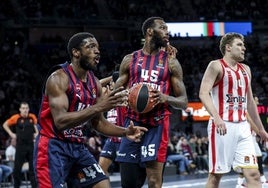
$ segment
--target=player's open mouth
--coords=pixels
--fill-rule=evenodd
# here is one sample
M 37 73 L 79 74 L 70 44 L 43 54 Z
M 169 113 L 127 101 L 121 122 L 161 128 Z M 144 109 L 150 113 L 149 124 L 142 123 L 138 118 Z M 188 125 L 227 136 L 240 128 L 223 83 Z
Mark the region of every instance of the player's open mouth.
M 100 58 L 100 56 L 98 56 L 94 58 L 95 63 L 97 63 L 98 65 Z
M 163 40 L 168 43 L 169 41 L 169 37 L 164 37 Z

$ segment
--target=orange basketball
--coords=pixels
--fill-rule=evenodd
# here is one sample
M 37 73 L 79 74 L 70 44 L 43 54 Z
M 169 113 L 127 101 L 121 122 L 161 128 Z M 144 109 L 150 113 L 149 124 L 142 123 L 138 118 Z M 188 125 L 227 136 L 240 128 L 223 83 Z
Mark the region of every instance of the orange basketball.
M 155 102 L 152 102 L 150 99 L 150 86 L 146 84 L 137 84 L 132 87 L 131 87 L 129 91 L 128 102 L 130 108 L 139 113 L 146 113 L 152 110 L 154 106 Z

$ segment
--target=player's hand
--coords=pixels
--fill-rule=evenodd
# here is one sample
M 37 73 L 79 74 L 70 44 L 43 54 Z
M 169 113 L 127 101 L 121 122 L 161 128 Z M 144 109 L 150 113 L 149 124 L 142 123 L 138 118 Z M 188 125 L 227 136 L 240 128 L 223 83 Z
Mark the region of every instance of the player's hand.
M 217 133 L 223 136 L 227 133 L 227 129 L 225 124 L 223 120 L 220 118 L 214 118 L 214 125 L 215 123 Z
M 124 107 L 128 106 L 128 102 L 129 90 L 127 89 L 125 89 L 117 93 L 115 93 L 115 96 L 118 96 L 120 98 L 121 96 L 121 101 L 120 99 L 119 103 L 117 103 L 117 106 L 126 106 Z
M 150 101 L 151 99 L 153 103 L 154 101 L 154 106 L 158 105 L 160 103 L 166 103 L 168 95 L 166 95 L 159 91 L 158 89 L 154 88 L 150 90 Z
M 145 134 L 143 133 L 148 131 L 148 129 L 147 128 L 138 126 L 134 126 L 134 125 L 133 121 L 130 121 L 130 125 L 126 128 L 126 137 L 130 140 L 136 142 L 140 142 L 142 137 Z
M 98 100 L 96 105 L 98 106 L 100 112 L 104 112 L 116 107 L 117 106 L 122 106 L 127 102 L 128 98 L 128 90 L 126 90 L 122 87 L 120 87 L 112 91 L 107 91 L 107 93 L 103 94 L 102 95 Z
M 178 51 L 176 48 L 168 43 L 167 48 L 166 46 L 165 50 L 168 54 L 170 59 L 171 58 L 176 58 L 176 55 Z
M 266 143 L 268 140 L 268 133 L 263 129 L 261 130 L 259 130 L 258 134 L 261 138 L 261 142 L 262 142 Z

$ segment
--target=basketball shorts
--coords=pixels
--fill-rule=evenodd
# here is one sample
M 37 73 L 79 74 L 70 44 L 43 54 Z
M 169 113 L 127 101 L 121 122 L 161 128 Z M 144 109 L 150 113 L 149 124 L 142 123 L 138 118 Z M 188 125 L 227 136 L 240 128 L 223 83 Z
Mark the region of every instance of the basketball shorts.
M 36 143 L 34 155 L 34 163 L 36 176 L 39 188 L 62 188 L 65 183 L 67 182 L 73 186 L 71 187 L 77 187 L 92 186 L 96 183 L 108 178 L 105 175 L 105 174 L 94 157 L 89 151 L 85 145 L 77 143 L 65 142 L 61 140 L 48 138 L 43 136 L 39 136 Z
M 226 127 L 228 132 L 224 135 L 221 135 L 217 133 L 216 127 L 212 120 L 210 120 L 208 126 L 209 150 L 209 173 L 217 173 L 221 174 L 230 172 L 231 167 L 236 171 L 240 173 L 242 168 L 258 168 L 255 149 L 253 144 L 251 132 L 249 123 L 246 121 L 237 123 L 229 122 L 225 122 Z
M 113 161 L 115 160 L 117 153 L 118 150 L 120 145 L 120 142 L 113 142 L 109 137 L 108 140 L 107 138 L 100 154 L 101 157 L 103 157 L 111 159 Z
M 254 135 L 252 135 L 253 142 L 256 154 L 257 157 L 261 157 L 262 155 L 261 149 L 260 148 L 256 140 L 256 136 Z
M 162 120 L 161 122 L 162 123 L 157 126 L 151 126 L 149 127 L 139 122 L 133 121 L 135 126 L 143 126 L 147 128 L 148 128 L 148 130 L 143 136 L 141 140 L 141 142 L 135 142 L 131 141 L 125 137 L 123 138 L 122 138 L 117 157 L 116 156 L 116 161 L 118 162 L 141 163 L 149 161 L 156 161 L 165 163 L 166 159 L 167 147 L 168 143 L 169 133 L 169 116 L 165 116 Z M 124 125 L 127 126 L 130 124 L 130 119 L 126 118 Z

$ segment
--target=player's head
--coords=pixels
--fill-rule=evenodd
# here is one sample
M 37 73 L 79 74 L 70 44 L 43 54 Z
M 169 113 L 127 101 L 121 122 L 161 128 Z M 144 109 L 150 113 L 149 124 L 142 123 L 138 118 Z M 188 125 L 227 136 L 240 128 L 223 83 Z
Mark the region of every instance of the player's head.
M 151 17 L 147 19 L 143 22 L 142 27 L 142 32 L 145 38 L 147 31 L 147 29 L 152 28 L 155 26 L 155 20 L 160 20 L 164 21 L 164 19 L 160 17 Z
M 80 49 L 80 48 L 85 41 L 84 40 L 84 39 L 89 38 L 94 38 L 94 35 L 90 34 L 92 33 L 84 32 L 80 32 L 82 33 L 77 33 L 75 34 L 70 38 L 68 42 L 67 49 L 69 55 L 72 59 L 73 55 L 72 50 L 75 49 Z
M 243 42 L 244 42 L 244 38 L 243 35 L 242 35 L 238 33 L 230 32 L 231 33 L 227 33 L 221 38 L 220 42 L 220 46 L 219 47 L 222 54 L 224 56 L 226 52 L 226 47 L 227 45 L 232 46 L 233 43 L 235 39 L 238 39 L 242 41 Z
M 151 17 L 147 19 L 146 19 L 143 24 L 142 27 L 142 32 L 145 38 L 149 37 L 150 38 L 150 42 L 154 44 L 156 48 L 161 47 L 166 47 L 168 42 L 169 42 L 169 35 L 167 26 L 163 18 L 159 17 Z
M 80 66 L 85 70 L 96 70 L 98 62 L 100 57 L 99 46 L 97 41 L 94 36 L 90 33 L 85 32 L 81 32 L 76 34 L 71 37 L 68 43 L 67 49 L 71 59 L 76 59 L 79 63 Z

